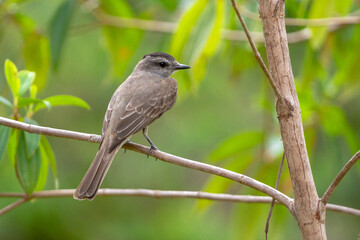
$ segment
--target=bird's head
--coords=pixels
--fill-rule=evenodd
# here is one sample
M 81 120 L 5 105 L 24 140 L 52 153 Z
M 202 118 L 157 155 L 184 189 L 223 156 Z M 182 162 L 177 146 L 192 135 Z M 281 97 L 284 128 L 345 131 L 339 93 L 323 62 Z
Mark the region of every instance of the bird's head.
M 135 69 L 138 70 L 143 71 L 166 78 L 169 78 L 175 71 L 183 69 L 187 69 L 191 67 L 188 66 L 183 64 L 178 63 L 174 57 L 166 53 L 158 52 L 154 53 L 152 53 L 145 55 L 142 59 L 137 65 Z

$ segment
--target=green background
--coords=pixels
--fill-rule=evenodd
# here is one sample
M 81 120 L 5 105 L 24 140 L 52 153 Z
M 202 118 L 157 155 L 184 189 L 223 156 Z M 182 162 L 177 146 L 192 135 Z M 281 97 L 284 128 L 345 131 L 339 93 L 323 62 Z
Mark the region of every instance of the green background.
M 68 94 L 80 97 L 90 105 L 91 110 L 73 107 L 57 107 L 37 113 L 34 118 L 40 125 L 83 132 L 100 134 L 102 122 L 107 105 L 115 89 L 131 72 L 138 60 L 147 53 L 161 51 L 171 53 L 182 63 L 192 66 L 188 73 L 176 73 L 180 94 L 177 104 L 161 118 L 150 126 L 149 136 L 161 150 L 179 156 L 224 167 L 247 175 L 274 186 L 281 154 L 281 141 L 273 102 L 274 98 L 268 83 L 256 62 L 247 42 L 220 40 L 220 28 L 241 29 L 233 12 L 230 1 L 165 1 L 102 1 L 100 8 L 112 15 L 182 23 L 175 34 L 128 29 L 104 28 L 87 9 L 88 5 L 81 1 L 75 2 L 68 20 L 63 12 L 57 25 L 53 23 L 56 12 L 66 1 L 1 1 L 0 44 L 0 64 L 9 58 L 20 68 L 44 73 L 46 82 L 40 89 L 38 96 L 44 98 L 53 95 Z M 231 203 L 189 199 L 160 199 L 141 197 L 98 197 L 93 201 L 75 201 L 72 197 L 32 200 L 0 217 L 0 239 L 264 239 L 264 228 L 269 206 L 264 204 Z M 334 30 L 326 27 L 309 28 L 313 35 L 311 39 L 290 45 L 290 53 L 301 106 L 310 160 L 317 189 L 320 197 L 338 172 L 359 147 L 360 128 L 359 99 L 360 71 L 358 64 L 360 57 L 360 25 L 356 24 Z M 262 195 L 255 191 L 224 179 L 163 162 L 134 152 L 120 150 L 102 185 L 107 188 L 143 188 L 163 190 L 187 190 Z M 58 178 L 61 189 L 76 188 L 98 149 L 96 144 L 52 137 L 47 137 L 56 155 Z M 287 1 L 287 17 L 316 18 L 348 15 L 359 9 L 359 2 L 346 0 L 341 3 L 320 0 L 315 3 L 308 1 Z M 327 212 L 327 227 L 328 239 L 356 239 L 360 226 L 360 218 L 341 213 Z M 358 185 L 360 178 L 360 167 L 355 165 L 339 186 L 329 202 L 360 209 Z M 297 223 L 284 207 L 276 205 L 270 227 L 269 239 L 300 239 Z M 28 57 L 25 52 L 26 45 L 33 43 L 22 26 L 9 16 L 19 13 L 33 20 L 35 32 L 51 43 L 42 54 L 38 45 Z M 0 192 L 22 192 L 14 170 L 6 156 L 0 162 Z M 280 190 L 291 196 L 291 185 L 286 167 L 280 185 Z M 0 81 L 0 94 L 10 99 L 11 95 L 1 68 Z M 262 31 L 259 22 L 246 18 L 251 31 Z M 241 1 L 242 5 L 255 12 L 256 1 Z M 134 142 L 147 145 L 146 140 L 139 134 L 131 138 Z M 50 172 L 45 189 L 54 189 L 53 177 Z M 1 116 L 9 117 L 11 113 L 1 104 L 0 109 Z M 15 200 L 0 198 L 0 208 Z M 289 26 L 287 30 L 292 32 L 305 28 Z M 264 45 L 258 42 L 259 49 L 265 59 Z M 62 44 L 60 35 L 55 32 L 65 33 Z M 65 25 L 69 19 L 68 29 L 62 32 Z M 194 18 L 187 21 L 186 14 Z M 215 10 L 223 7 L 221 14 Z M 188 33 L 189 37 L 180 41 Z

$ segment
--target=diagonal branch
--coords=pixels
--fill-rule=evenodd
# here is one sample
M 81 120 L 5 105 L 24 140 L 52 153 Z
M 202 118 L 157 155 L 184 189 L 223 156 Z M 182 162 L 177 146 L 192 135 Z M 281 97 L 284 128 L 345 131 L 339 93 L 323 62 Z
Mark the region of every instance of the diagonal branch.
M 204 199 L 210 200 L 231 202 L 252 203 L 271 203 L 273 198 L 265 196 L 241 195 L 224 194 L 203 192 L 191 191 L 175 191 L 161 190 L 139 189 L 99 189 L 97 196 L 134 196 L 143 197 L 166 198 L 181 198 Z M 75 189 L 62 189 L 60 190 L 46 190 L 42 191 L 34 192 L 30 198 L 47 198 L 68 197 L 72 197 Z M 360 217 L 360 210 L 348 207 L 331 204 L 327 204 L 327 210 L 344 213 Z M 10 205 L 4 208 L 3 209 L 7 208 L 8 210 L 6 212 L 21 204 L 25 202 L 26 195 L 23 193 L 0 193 L 0 198 L 22 198 L 18 201 L 11 205 L 17 205 L 8 209 Z M 277 200 L 275 203 L 280 204 Z
M 29 200 L 31 200 L 24 194 L 23 193 L 23 198 L 22 198 L 15 202 L 1 209 L 0 210 L 0 216 L 17 207 L 21 205 Z
M 236 0 L 231 0 L 232 4 L 233 7 L 242 26 L 250 44 L 255 56 L 255 57 L 263 71 L 268 79 L 275 94 L 278 99 L 279 99 L 280 103 L 284 103 L 284 100 L 280 92 L 275 83 L 274 79 L 273 79 L 260 54 L 256 47 L 256 46 L 252 38 L 242 17 L 235 1 Z
M 325 206 L 338 185 L 343 178 L 348 172 L 355 164 L 360 158 L 360 149 L 346 164 L 343 168 L 335 178 L 326 191 L 321 199 L 321 201 Z
M 292 199 L 279 191 L 265 184 L 245 175 L 241 174 L 215 166 L 191 160 L 156 150 L 151 152 L 151 156 L 160 160 L 196 170 L 202 171 L 233 180 L 237 182 L 248 186 L 272 197 L 287 207 L 292 213 Z M 92 142 L 100 142 L 101 136 L 93 134 L 89 134 L 52 128 L 33 125 L 1 117 L 0 118 L 0 125 L 16 128 L 33 133 L 60 137 Z M 133 143 L 126 143 L 123 148 L 127 149 L 147 155 L 149 151 L 149 147 Z

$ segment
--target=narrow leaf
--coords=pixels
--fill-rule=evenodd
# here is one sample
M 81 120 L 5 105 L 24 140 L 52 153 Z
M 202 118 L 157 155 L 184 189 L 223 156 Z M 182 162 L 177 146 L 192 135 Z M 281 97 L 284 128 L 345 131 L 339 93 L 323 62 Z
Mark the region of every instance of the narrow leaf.
M 128 68 L 131 61 L 131 58 L 138 47 L 143 35 L 143 31 L 136 29 L 131 29 L 121 28 L 109 26 L 103 26 L 103 35 L 105 39 L 106 47 L 107 47 L 112 58 L 112 65 L 111 70 L 113 75 L 117 77 L 121 77 L 125 72 Z M 110 15 L 125 18 L 131 18 L 136 17 L 130 5 L 127 1 L 111 0 L 101 0 L 101 9 L 106 13 Z
M 31 104 L 39 104 L 39 103 L 44 105 L 46 107 L 50 109 L 51 107 L 50 103 L 41 99 L 35 98 L 22 98 L 19 100 L 18 107 L 21 108 L 25 107 Z
M 41 136 L 38 134 L 26 132 L 24 134 L 25 138 L 26 148 L 26 152 L 28 157 L 31 157 L 39 147 L 40 139 Z M 29 124 L 38 125 L 36 121 L 32 119 L 26 118 L 24 118 L 24 122 Z
M 19 96 L 23 95 L 29 88 L 34 81 L 35 77 L 35 74 L 36 73 L 25 70 L 23 70 L 18 73 L 18 74 L 20 81 L 20 83 Z
M 22 182 L 26 190 L 29 194 L 31 194 L 35 188 L 37 182 L 39 177 L 40 169 L 41 165 L 40 152 L 39 148 L 37 148 L 34 154 L 30 157 L 28 155 L 27 156 L 25 135 L 23 131 L 19 131 L 19 140 L 16 153 L 17 153 L 17 160 L 16 165 Z
M 46 183 L 49 170 L 49 164 L 46 153 L 45 153 L 42 145 L 40 142 L 39 148 L 40 150 L 41 164 L 38 181 L 37 182 L 34 190 L 36 191 L 40 191 L 44 189 Z
M 90 109 L 90 106 L 83 100 L 77 97 L 69 95 L 55 95 L 57 96 L 52 96 L 44 99 L 42 100 L 49 102 L 51 106 L 64 106 L 69 105 L 76 106 L 88 109 Z M 34 110 L 34 112 L 44 108 L 46 104 L 42 103 L 38 103 L 40 104 L 37 104 Z
M 13 167 L 14 166 L 15 168 L 15 160 L 16 152 L 18 141 L 18 130 L 16 129 L 11 129 L 10 136 L 8 142 L 7 150 L 9 159 Z
M 263 133 L 259 132 L 242 132 L 244 133 L 237 134 L 227 139 L 216 149 L 210 154 L 210 160 L 214 161 L 218 161 L 235 155 L 244 150 L 250 149 L 260 144 L 263 140 Z
M 334 13 L 335 4 L 336 0 L 331 0 L 327 1 L 313 1 L 311 5 L 311 7 L 309 11 L 309 18 L 333 17 Z M 313 36 L 310 40 L 311 46 L 316 49 L 317 49 L 322 46 L 327 36 L 329 31 L 329 27 L 325 26 L 323 27 L 311 27 L 312 32 Z
M 16 13 L 11 15 L 13 19 L 21 29 L 22 30 L 23 38 L 27 37 L 33 30 L 34 32 L 35 24 L 31 17 L 24 15 L 20 13 L 16 12 Z
M 31 84 L 30 91 L 30 97 L 32 98 L 36 98 L 38 90 L 37 86 L 33 84 L 32 86 Z
M 42 90 L 46 84 L 46 82 L 50 67 L 50 48 L 49 39 L 47 36 L 36 31 L 34 31 L 26 36 L 23 51 L 23 57 L 24 55 L 26 69 L 36 72 L 36 76 L 35 83 Z
M 62 3 L 57 10 L 52 19 L 49 27 L 50 43 L 51 55 L 51 59 L 52 67 L 56 69 L 59 62 L 61 52 L 68 30 L 72 16 L 74 10 L 76 5 L 76 0 L 69 0 Z
M 216 1 L 215 12 L 215 18 L 213 21 L 211 30 L 208 36 L 206 36 L 206 40 L 198 56 L 195 55 L 194 60 L 195 64 L 192 64 L 197 71 L 193 71 L 195 79 L 198 83 L 204 76 L 206 71 L 206 65 L 207 61 L 215 52 L 220 42 L 221 36 L 221 28 L 223 23 L 224 15 L 224 11 L 225 1 Z
M 14 63 L 8 59 L 6 59 L 5 64 L 5 74 L 7 81 L 8 84 L 14 97 L 16 97 L 18 94 L 20 87 L 20 80 L 18 76 L 18 71 Z
M 12 103 L 8 100 L 5 98 L 1 96 L 0 97 L 0 103 L 2 103 L 12 109 L 13 107 Z
M 1 125 L 0 128 L 0 160 L 2 159 L 5 153 L 9 138 L 10 134 L 11 128 L 4 126 Z
M 181 18 L 179 24 L 179 25 L 172 39 L 171 44 L 170 50 L 173 55 L 178 58 L 181 55 L 186 43 L 189 38 L 192 31 L 197 22 L 205 8 L 207 6 L 208 0 L 197 0 L 184 14 Z
M 46 158 L 49 163 L 53 173 L 55 182 L 55 188 L 58 189 L 58 179 L 56 163 L 55 156 L 50 144 L 49 143 L 46 138 L 45 136 L 42 136 L 40 141 L 41 145 L 40 146 L 43 152 L 41 153 L 46 156 Z

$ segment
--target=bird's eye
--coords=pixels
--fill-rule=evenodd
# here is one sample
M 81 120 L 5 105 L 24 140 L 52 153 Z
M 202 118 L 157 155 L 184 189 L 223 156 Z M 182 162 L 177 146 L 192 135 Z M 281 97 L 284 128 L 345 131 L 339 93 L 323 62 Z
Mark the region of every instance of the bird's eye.
M 160 67 L 164 68 L 167 64 L 166 62 L 161 62 L 159 63 Z

